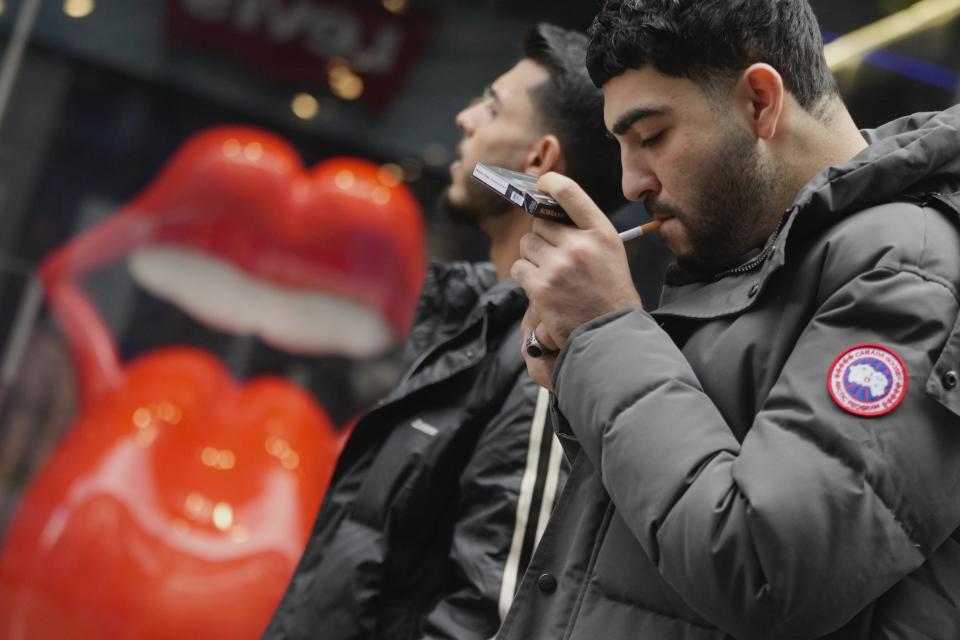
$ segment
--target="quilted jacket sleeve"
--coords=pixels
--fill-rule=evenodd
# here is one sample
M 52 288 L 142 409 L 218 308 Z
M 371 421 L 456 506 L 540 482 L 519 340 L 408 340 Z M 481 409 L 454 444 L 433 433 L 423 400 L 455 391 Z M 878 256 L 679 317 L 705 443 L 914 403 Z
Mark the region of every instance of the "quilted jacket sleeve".
M 634 309 L 607 315 L 577 329 L 562 355 L 554 378 L 559 408 L 596 468 L 615 505 L 666 581 L 700 614 L 738 639 L 816 638 L 836 629 L 923 563 L 960 524 L 960 393 L 942 384 L 946 371 L 960 366 L 957 292 L 949 280 L 936 274 L 956 269 L 956 258 L 935 252 L 901 255 L 858 269 L 840 238 L 832 258 L 843 277 L 832 283 L 789 357 L 743 442 L 737 440 L 678 348 L 647 313 Z M 841 410 L 826 391 L 826 374 L 832 360 L 847 347 L 864 343 L 884 344 L 902 357 L 910 378 L 903 404 L 887 415 L 866 419 Z

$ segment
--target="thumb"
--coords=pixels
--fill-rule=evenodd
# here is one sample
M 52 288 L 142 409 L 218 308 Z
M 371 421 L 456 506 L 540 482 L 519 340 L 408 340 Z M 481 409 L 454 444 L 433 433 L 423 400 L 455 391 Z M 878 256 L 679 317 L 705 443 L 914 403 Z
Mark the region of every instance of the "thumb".
M 534 332 L 543 348 L 550 352 L 557 352 L 561 349 L 561 345 L 554 338 L 544 324 L 541 321 L 534 330 Z
M 553 172 L 548 172 L 541 176 L 538 181 L 539 188 L 553 197 L 567 213 L 579 229 L 594 229 L 608 226 L 612 228 L 612 224 L 608 218 L 579 185 L 569 177 Z

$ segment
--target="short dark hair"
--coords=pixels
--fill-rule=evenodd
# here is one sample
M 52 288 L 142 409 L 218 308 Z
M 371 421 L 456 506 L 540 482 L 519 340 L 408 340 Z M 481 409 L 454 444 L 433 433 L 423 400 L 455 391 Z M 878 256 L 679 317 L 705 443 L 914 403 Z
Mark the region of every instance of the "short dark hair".
M 745 69 L 757 62 L 768 63 L 781 74 L 786 88 L 805 110 L 816 115 L 827 98 L 837 95 L 838 89 L 824 57 L 822 39 L 817 20 L 807 0 L 607 0 L 591 26 L 586 67 L 598 88 L 629 69 L 638 69 L 648 64 L 664 75 L 689 79 L 699 83 L 707 93 L 728 90 Z
M 527 33 L 523 46 L 523 57 L 542 65 L 549 72 L 549 79 L 531 90 L 531 97 L 546 130 L 557 136 L 563 150 L 566 162 L 566 174 L 576 181 L 606 213 L 610 213 L 625 202 L 621 188 L 621 169 L 617 144 L 607 134 L 603 118 L 603 95 L 591 80 L 585 65 L 588 40 L 585 34 L 560 28 L 554 25 L 540 23 Z

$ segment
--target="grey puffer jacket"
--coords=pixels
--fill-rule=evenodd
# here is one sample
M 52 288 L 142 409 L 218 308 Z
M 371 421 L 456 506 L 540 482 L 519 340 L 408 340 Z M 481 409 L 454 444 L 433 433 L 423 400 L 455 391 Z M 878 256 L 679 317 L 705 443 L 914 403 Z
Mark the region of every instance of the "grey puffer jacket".
M 766 249 L 740 267 L 707 282 L 671 283 L 655 315 L 635 309 L 608 314 L 577 329 L 561 354 L 555 374 L 556 408 L 564 446 L 576 459 L 567 486 L 500 633 L 499 640 L 643 640 L 959 639 L 960 635 L 960 310 L 960 235 L 957 210 L 960 200 L 960 107 L 942 113 L 915 115 L 864 134 L 872 145 L 845 165 L 828 168 L 803 189 Z
M 415 639 L 487 640 L 495 634 L 549 514 L 567 466 L 547 416 L 548 395 L 527 377 L 518 348 L 525 295 L 511 279 L 497 283 L 492 265 L 430 265 L 407 349 L 408 371 L 396 389 L 358 422 L 340 458 L 306 550 L 264 637 L 271 639 Z

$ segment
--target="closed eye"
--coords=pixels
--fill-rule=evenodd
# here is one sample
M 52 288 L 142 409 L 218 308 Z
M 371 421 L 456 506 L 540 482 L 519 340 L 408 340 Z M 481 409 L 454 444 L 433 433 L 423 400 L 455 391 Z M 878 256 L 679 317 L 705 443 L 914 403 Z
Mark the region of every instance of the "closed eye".
M 641 148 L 648 149 L 657 146 L 663 140 L 667 130 L 662 130 L 654 135 L 649 137 L 642 140 L 640 144 Z
M 496 117 L 499 111 L 498 107 L 500 102 L 500 99 L 497 93 L 492 87 L 489 86 L 484 89 L 482 99 L 486 104 L 487 110 L 491 117 Z

